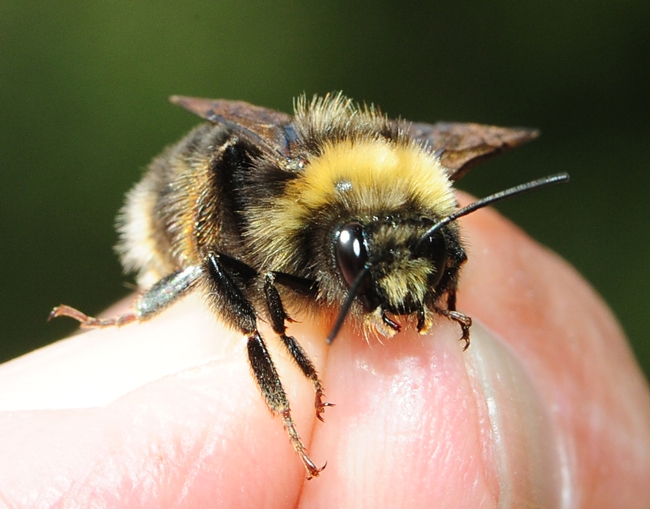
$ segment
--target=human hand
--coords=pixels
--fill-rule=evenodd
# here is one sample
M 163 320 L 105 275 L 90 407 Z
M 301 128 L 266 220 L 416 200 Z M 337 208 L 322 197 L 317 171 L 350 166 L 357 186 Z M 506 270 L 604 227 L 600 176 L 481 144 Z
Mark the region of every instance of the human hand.
M 306 482 L 304 468 L 289 444 L 280 420 L 268 412 L 247 366 L 245 338 L 224 328 L 193 294 L 149 322 L 87 332 L 0 366 L 0 465 L 0 506 L 13 507 L 392 507 L 540 507 L 649 507 L 650 501 L 650 394 L 619 328 L 609 311 L 572 269 L 492 211 L 484 210 L 462 219 L 470 259 L 462 275 L 458 307 L 475 320 L 470 348 L 463 353 L 457 326 L 441 317 L 431 334 L 422 337 L 409 329 L 382 344 L 366 341 L 345 328 L 331 347 L 326 346 L 327 324 L 295 323 L 289 329 L 312 356 L 323 380 L 328 400 L 337 405 L 324 413 L 325 425 L 315 419 L 312 388 L 266 330 L 262 330 L 271 346 L 300 431 L 314 461 L 329 464 L 319 478 Z

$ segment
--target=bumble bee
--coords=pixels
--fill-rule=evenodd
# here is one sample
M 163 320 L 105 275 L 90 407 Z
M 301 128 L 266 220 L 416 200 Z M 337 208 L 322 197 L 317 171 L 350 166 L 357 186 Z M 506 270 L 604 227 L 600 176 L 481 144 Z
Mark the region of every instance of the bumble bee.
M 285 428 L 311 479 L 322 471 L 309 457 L 293 422 L 289 402 L 266 344 L 258 330 L 258 319 L 266 320 L 315 390 L 315 413 L 320 420 L 327 405 L 322 384 L 314 365 L 297 340 L 286 333 L 287 308 L 295 312 L 328 310 L 336 317 L 327 341 L 331 343 L 348 315 L 367 332 L 390 337 L 399 332 L 405 316 L 424 334 L 438 315 L 458 322 L 466 349 L 469 344 L 471 319 L 455 309 L 460 269 L 467 259 L 455 220 L 481 207 L 513 195 L 568 180 L 566 173 L 516 186 L 459 209 L 452 185 L 474 164 L 537 137 L 534 130 L 455 123 L 420 124 L 386 118 L 375 107 L 359 107 L 339 93 L 308 101 L 303 95 L 296 103 L 294 116 L 241 102 L 172 96 L 171 101 L 207 120 L 153 161 L 143 179 L 128 194 L 119 218 L 120 239 L 117 249 L 126 270 L 135 272 L 142 292 L 134 301 L 129 313 L 109 319 L 94 318 L 66 305 L 56 306 L 49 317 L 66 316 L 79 320 L 82 327 L 118 326 L 149 319 L 191 291 L 202 291 L 218 317 L 247 337 L 248 360 L 269 410 L 281 416 Z

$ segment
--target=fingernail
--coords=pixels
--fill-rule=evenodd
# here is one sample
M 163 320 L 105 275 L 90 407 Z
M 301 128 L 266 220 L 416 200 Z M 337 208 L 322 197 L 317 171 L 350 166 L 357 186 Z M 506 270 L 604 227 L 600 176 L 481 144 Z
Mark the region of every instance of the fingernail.
M 498 508 L 568 508 L 572 506 L 571 474 L 566 445 L 555 427 L 548 407 L 543 400 L 533 378 L 520 357 L 504 340 L 476 321 L 472 328 L 472 342 L 464 357 L 477 399 L 482 424 L 483 446 L 486 464 L 494 466 L 494 474 L 498 480 Z

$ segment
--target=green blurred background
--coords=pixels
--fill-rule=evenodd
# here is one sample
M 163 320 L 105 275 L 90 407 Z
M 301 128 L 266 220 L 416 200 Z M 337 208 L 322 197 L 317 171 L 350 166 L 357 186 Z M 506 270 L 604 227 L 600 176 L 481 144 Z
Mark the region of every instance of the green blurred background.
M 44 321 L 52 306 L 63 301 L 94 314 L 129 292 L 112 247 L 115 242 L 114 217 L 126 193 L 151 158 L 197 123 L 197 119 L 166 102 L 171 94 L 241 99 L 289 112 L 293 96 L 340 90 L 358 100 L 377 103 L 388 114 L 425 122 L 440 119 L 538 127 L 544 135 L 533 144 L 485 164 L 463 180 L 461 187 L 479 196 L 549 173 L 568 171 L 573 177 L 570 185 L 503 204 L 500 209 L 530 233 L 574 264 L 608 301 L 620 319 L 647 374 L 650 370 L 649 316 L 650 105 L 650 3 L 646 0 L 443 2 L 329 2 L 277 0 L 273 2 L 198 1 L 149 3 L 11 0 L 0 3 L 0 217 L 2 221 L 0 335 L 0 360 L 9 359 L 60 338 L 75 328 L 70 320 Z

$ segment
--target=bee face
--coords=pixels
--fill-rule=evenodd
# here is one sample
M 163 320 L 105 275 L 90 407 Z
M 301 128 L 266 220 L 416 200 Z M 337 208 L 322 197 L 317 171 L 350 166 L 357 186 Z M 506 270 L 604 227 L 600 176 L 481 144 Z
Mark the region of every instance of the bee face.
M 152 162 L 142 181 L 130 192 L 119 218 L 121 239 L 117 249 L 127 270 L 135 271 L 142 289 L 129 313 L 110 319 L 96 319 L 64 304 L 54 309 L 50 316 L 70 316 L 86 327 L 116 326 L 149 319 L 190 291 L 202 291 L 217 316 L 247 337 L 248 361 L 270 411 L 282 417 L 283 425 L 310 478 L 321 472 L 308 456 L 293 421 L 288 400 L 266 343 L 258 331 L 258 318 L 266 320 L 314 389 L 317 418 L 327 406 L 320 378 L 306 352 L 294 338 L 286 334 L 286 303 L 313 310 L 331 308 L 338 314 L 327 341 L 331 343 L 348 315 L 379 335 L 392 336 L 401 330 L 395 316 L 415 316 L 418 331 L 425 332 L 439 315 L 459 323 L 467 348 L 471 319 L 455 309 L 459 272 L 466 259 L 455 219 L 485 205 L 528 190 L 568 180 L 566 175 L 550 177 L 493 195 L 459 210 L 452 186 L 474 163 L 535 138 L 535 131 L 468 124 L 415 124 L 387 119 L 373 107 L 359 108 L 341 95 L 298 101 L 294 116 L 240 102 L 176 97 L 172 101 L 208 120 Z
M 337 269 L 348 291 L 363 271 L 368 271 L 358 287 L 357 294 L 363 313 L 370 313 L 379 308 L 397 315 L 424 313 L 446 289 L 440 285 L 444 275 L 450 270 L 457 270 L 466 258 L 456 251 L 450 254 L 444 234 L 450 237 L 452 243 L 457 243 L 456 231 L 439 232 L 419 245 L 420 238 L 434 222 L 427 218 L 407 219 L 386 217 L 372 219 L 368 222 L 354 221 L 341 226 L 336 232 L 334 249 Z

